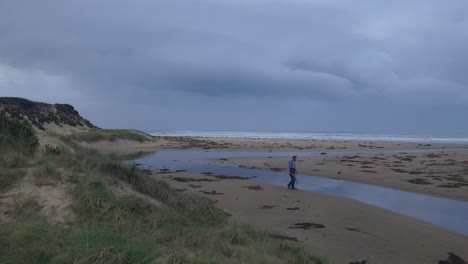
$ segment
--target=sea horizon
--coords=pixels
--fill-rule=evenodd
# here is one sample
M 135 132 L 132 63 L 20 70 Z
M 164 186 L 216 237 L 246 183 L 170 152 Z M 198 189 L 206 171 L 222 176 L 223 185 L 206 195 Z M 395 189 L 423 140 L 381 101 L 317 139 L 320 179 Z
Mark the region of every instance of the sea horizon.
M 317 140 L 329 140 L 352 141 L 373 141 L 396 142 L 431 143 L 443 143 L 464 144 L 468 144 L 468 136 L 435 136 L 427 135 L 405 134 L 376 134 L 354 133 L 334 133 L 312 132 L 308 133 L 304 132 L 230 132 L 208 131 L 192 131 L 186 130 L 184 131 L 158 131 L 150 132 L 148 133 L 154 136 L 202 137 L 227 138 L 248 138 L 271 139 L 294 139 Z

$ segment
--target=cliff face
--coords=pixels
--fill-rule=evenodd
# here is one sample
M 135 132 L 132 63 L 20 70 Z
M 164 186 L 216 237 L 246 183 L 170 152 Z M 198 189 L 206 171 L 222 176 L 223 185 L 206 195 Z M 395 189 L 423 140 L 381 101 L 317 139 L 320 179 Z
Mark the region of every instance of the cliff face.
M 23 98 L 7 97 L 0 97 L 0 114 L 14 119 L 27 121 L 37 129 L 47 131 L 51 130 L 56 130 L 56 128 L 86 129 L 93 128 L 98 128 L 83 117 L 75 110 L 73 106 L 66 104 L 50 104 L 35 102 Z

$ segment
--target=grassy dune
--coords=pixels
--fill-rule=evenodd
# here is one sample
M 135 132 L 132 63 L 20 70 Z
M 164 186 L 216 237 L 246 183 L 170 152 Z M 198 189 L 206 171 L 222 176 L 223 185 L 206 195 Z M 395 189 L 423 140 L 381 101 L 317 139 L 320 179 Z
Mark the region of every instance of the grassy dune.
M 73 106 L 66 104 L 50 104 L 35 102 L 23 98 L 9 97 L 0 97 L 0 115 L 6 115 L 12 118 L 12 119 L 26 121 L 33 125 L 40 130 L 46 130 L 44 126 L 47 124 L 55 124 L 59 126 L 83 127 L 90 128 L 97 128 L 91 122 L 80 116 Z
M 115 129 L 93 129 L 73 134 L 68 136 L 69 139 L 84 142 L 88 142 L 109 141 L 113 142 L 119 139 L 127 140 L 131 140 L 140 142 L 151 141 L 155 141 L 155 138 L 152 136 L 143 132 L 135 130 Z
M 309 254 L 299 244 L 276 239 L 271 233 L 255 231 L 248 226 L 231 223 L 223 211 L 219 209 L 209 200 L 197 195 L 176 192 L 167 183 L 154 179 L 145 171 L 135 166 L 125 165 L 111 157 L 100 154 L 94 150 L 82 148 L 74 142 L 81 136 L 61 138 L 66 147 L 47 147 L 43 153 L 23 152 L 24 147 L 2 141 L 1 147 L 9 146 L 8 154 L 2 151 L 0 158 L 0 194 L 8 189 L 25 174 L 25 170 L 31 170 L 35 186 L 56 186 L 55 188 L 66 186 L 70 189 L 73 211 L 76 216 L 72 226 L 53 224 L 42 212 L 42 206 L 32 197 L 25 196 L 14 203 L 13 214 L 15 221 L 0 224 L 0 263 L 326 263 L 325 261 Z M 113 190 L 115 183 L 128 184 L 136 192 L 118 196 Z M 26 142 L 26 150 L 36 149 L 34 142 L 21 137 L 17 142 Z M 2 136 L 9 137 L 7 130 L 2 129 Z
M 0 114 L 0 188 L 0 192 L 11 186 L 22 177 L 25 168 L 30 166 L 29 161 L 38 147 L 38 140 L 34 130 L 27 122 L 22 122 L 14 121 Z

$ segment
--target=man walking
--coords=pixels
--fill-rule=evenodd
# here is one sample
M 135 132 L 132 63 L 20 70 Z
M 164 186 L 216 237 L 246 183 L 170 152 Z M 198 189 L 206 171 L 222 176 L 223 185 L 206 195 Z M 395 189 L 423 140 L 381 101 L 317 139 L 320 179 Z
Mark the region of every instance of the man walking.
M 295 154 L 289 162 L 288 161 L 289 175 L 291 179 L 289 183 L 288 184 L 288 189 L 296 190 L 295 186 L 294 185 L 296 181 L 296 172 L 297 174 L 296 165 L 296 161 L 297 157 Z

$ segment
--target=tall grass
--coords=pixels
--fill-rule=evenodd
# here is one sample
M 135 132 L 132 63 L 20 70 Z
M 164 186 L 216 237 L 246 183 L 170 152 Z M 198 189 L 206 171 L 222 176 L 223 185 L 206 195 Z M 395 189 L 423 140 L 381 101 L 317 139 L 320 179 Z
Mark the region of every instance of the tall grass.
M 41 219 L 40 211 L 42 208 L 38 201 L 31 197 L 17 196 L 13 197 L 14 206 L 11 217 L 13 217 L 16 221 L 21 222 L 37 220 Z
M 14 148 L 23 150 L 31 153 L 35 151 L 39 144 L 38 139 L 36 135 L 34 130 L 30 124 L 25 121 L 22 122 L 15 120 L 10 119 L 4 115 L 0 115 L 0 146 L 3 148 Z
M 25 173 L 24 168 L 29 167 L 29 162 L 26 155 L 20 151 L 12 148 L 1 149 L 3 150 L 0 153 L 0 192 L 6 190 L 22 177 Z
M 137 151 L 139 152 L 135 152 L 127 154 L 113 154 L 115 153 L 110 154 L 110 157 L 115 160 L 123 161 L 128 160 L 133 160 L 149 156 L 153 155 L 156 151 Z
M 122 130 L 114 129 L 93 129 L 73 134 L 68 136 L 70 139 L 83 142 L 92 142 L 105 141 L 109 141 L 113 142 L 119 139 L 127 140 L 131 140 L 140 142 L 151 141 L 155 141 L 155 138 L 152 136 L 143 132 L 135 130 L 130 130 L 120 129 Z
M 30 155 L 35 151 L 38 145 L 38 140 L 34 130 L 28 123 L 10 119 L 4 115 L 0 115 L 0 191 L 4 191 L 11 186 L 24 175 L 24 168 L 29 166 Z
M 90 178 L 79 183 L 76 190 L 77 200 L 77 210 L 86 223 L 98 225 L 102 228 L 114 230 L 121 234 L 127 234 L 133 237 L 140 237 L 142 242 L 142 248 L 151 248 L 151 245 L 158 245 L 163 255 L 174 255 L 178 259 L 194 264 L 199 259 L 192 256 L 204 257 L 207 263 L 235 263 L 250 262 L 254 259 L 264 263 L 325 263 L 323 260 L 310 256 L 303 248 L 273 239 L 269 233 L 256 231 L 247 226 L 231 224 L 226 222 L 218 223 L 214 220 L 208 221 L 205 216 L 204 220 L 208 222 L 197 221 L 193 214 L 180 211 L 176 208 L 170 207 L 159 208 L 136 197 L 118 198 L 110 192 L 105 183 L 97 178 Z M 187 255 L 180 255 L 180 252 L 187 252 Z
M 183 194 L 176 192 L 165 182 L 151 178 L 151 176 L 145 171 L 140 169 L 135 165 L 125 165 L 118 163 L 107 162 L 100 165 L 103 173 L 111 175 L 130 184 L 138 191 L 148 195 L 164 203 L 168 206 L 176 210 L 185 217 L 193 221 L 210 225 L 222 224 L 226 221 L 226 217 L 223 211 L 215 207 L 212 201 L 202 197 L 191 194 Z
M 26 264 L 33 263 L 114 263 L 148 263 L 155 257 L 152 250 L 145 248 L 139 240 L 128 236 L 113 232 L 95 225 L 85 226 L 78 230 L 67 230 L 43 221 L 25 224 L 10 232 L 5 232 L 0 240 L 0 245 L 3 245 L 3 253 L 0 257 L 1 263 L 22 263 Z
M 24 175 L 24 171 L 22 170 L 16 169 L 11 169 L 1 168 L 0 166 L 0 192 L 6 190 L 10 187 Z
M 50 185 L 55 186 L 59 183 L 62 182 L 62 176 L 55 166 L 49 163 L 46 162 L 41 165 L 37 166 L 33 173 L 34 178 L 34 182 L 37 186 Z
M 78 217 L 73 228 L 67 230 L 33 216 L 20 218 L 24 222 L 13 226 L 0 224 L 0 246 L 2 250 L 0 257 L 0 263 L 327 263 L 321 259 L 309 255 L 301 246 L 295 245 L 276 239 L 269 233 L 256 231 L 247 226 L 230 223 L 222 210 L 216 208 L 211 201 L 200 196 L 180 193 L 173 190 L 167 183 L 156 180 L 143 170 L 134 165 L 125 165 L 93 150 L 82 148 L 68 138 L 64 142 L 69 146 L 46 150 L 41 160 L 36 165 L 47 174 L 53 175 L 61 169 L 67 172 L 60 176 L 73 186 L 73 210 Z M 128 183 L 137 191 L 161 202 L 161 207 L 133 195 L 116 196 L 107 183 L 109 177 Z

